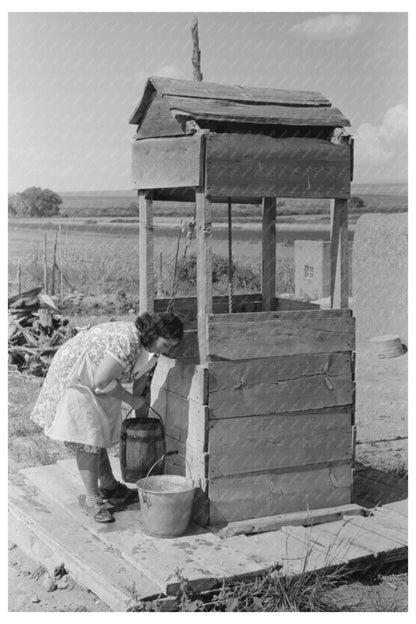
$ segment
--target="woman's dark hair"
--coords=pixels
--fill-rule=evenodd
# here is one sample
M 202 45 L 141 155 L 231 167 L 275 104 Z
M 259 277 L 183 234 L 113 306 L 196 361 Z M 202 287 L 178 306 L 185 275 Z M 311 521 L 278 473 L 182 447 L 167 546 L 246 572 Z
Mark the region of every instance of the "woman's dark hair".
M 175 314 L 171 312 L 156 314 L 143 313 L 136 318 L 135 324 L 141 335 L 141 341 L 145 349 L 149 348 L 154 341 L 159 337 L 174 340 L 181 340 L 184 332 L 182 320 Z

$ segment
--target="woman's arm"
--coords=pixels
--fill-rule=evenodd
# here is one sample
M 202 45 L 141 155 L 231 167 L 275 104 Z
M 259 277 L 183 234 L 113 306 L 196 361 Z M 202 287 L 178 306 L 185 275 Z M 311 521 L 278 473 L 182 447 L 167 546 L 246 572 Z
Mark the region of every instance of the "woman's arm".
M 135 409 L 139 409 L 144 403 L 144 399 L 140 396 L 134 395 L 127 391 L 118 381 L 124 372 L 125 368 L 122 364 L 113 358 L 110 354 L 106 354 L 103 359 L 94 375 L 94 390 L 98 395 L 105 394 L 119 399 L 125 402 Z

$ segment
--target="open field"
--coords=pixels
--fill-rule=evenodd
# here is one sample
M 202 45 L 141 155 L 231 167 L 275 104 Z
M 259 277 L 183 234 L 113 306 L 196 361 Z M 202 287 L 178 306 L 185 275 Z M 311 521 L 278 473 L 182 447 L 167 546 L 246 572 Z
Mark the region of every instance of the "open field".
M 99 216 L 115 216 L 124 217 L 137 215 L 137 193 L 133 190 L 117 191 L 60 192 L 63 202 L 61 209 L 61 214 L 67 217 L 80 216 L 88 217 Z M 357 196 L 364 200 L 365 207 L 364 211 L 375 211 L 406 210 L 408 202 L 407 193 L 407 184 L 352 184 L 352 196 Z M 303 200 L 298 199 L 278 199 L 278 213 L 284 216 L 293 215 L 327 214 L 330 200 L 314 199 Z M 176 202 L 155 202 L 155 214 L 162 217 L 186 217 L 191 215 L 193 209 L 192 204 L 180 204 Z M 257 220 L 260 212 L 260 206 L 245 206 L 237 204 L 233 206 L 233 216 L 239 219 Z M 214 219 L 218 221 L 226 221 L 226 205 L 213 205 Z
M 60 225 L 61 232 L 56 255 L 57 264 L 62 268 L 65 278 L 65 292 L 76 290 L 83 293 L 100 294 L 121 291 L 138 293 L 139 239 L 140 224 L 136 222 L 112 223 L 107 219 L 69 219 L 21 219 L 11 221 L 9 225 L 9 280 L 14 282 L 20 260 L 22 290 L 43 283 L 45 234 L 47 238 L 47 254 L 49 270 L 52 265 L 53 246 Z M 233 257 L 239 271 L 245 273 L 244 291 L 249 292 L 258 289 L 261 266 L 261 224 L 237 224 L 233 227 Z M 326 223 L 300 222 L 279 224 L 277 230 L 277 272 L 286 272 L 294 270 L 294 239 L 329 239 L 329 227 Z M 173 222 L 156 221 L 154 231 L 154 251 L 155 265 L 159 264 L 159 253 L 163 253 L 161 289 L 166 294 L 170 293 L 173 275 L 173 267 L 178 241 L 180 220 L 174 218 Z M 227 228 L 218 224 L 213 230 L 213 252 L 222 259 L 227 257 Z M 187 250 L 188 257 L 196 254 L 196 241 L 192 240 Z M 182 235 L 180 243 L 179 258 L 183 257 L 186 236 Z M 178 294 L 193 294 L 188 285 L 184 291 L 184 284 Z M 217 294 L 222 293 L 221 286 L 216 284 Z M 287 285 L 283 283 L 281 292 L 287 292 Z M 239 291 L 239 283 L 236 283 L 235 293 Z M 280 274 L 280 281 L 287 282 Z M 353 227 L 349 235 L 353 239 Z
M 68 292 L 76 290 L 83 293 L 100 294 L 120 291 L 138 293 L 139 223 L 136 191 L 67 192 L 62 194 L 61 217 L 44 219 L 11 219 L 9 223 L 9 281 L 15 281 L 19 259 L 21 270 L 21 286 L 23 290 L 43 283 L 44 241 L 46 232 L 48 239 L 48 263 L 51 267 L 54 240 L 59 227 L 62 231 L 57 254 L 57 263 L 62 269 L 66 280 L 64 286 Z M 310 200 L 286 199 L 278 201 L 277 232 L 278 273 L 293 273 L 294 261 L 294 239 L 329 240 L 329 200 Z M 261 206 L 234 205 L 232 209 L 233 219 L 233 258 L 242 271 L 248 273 L 250 279 L 245 279 L 245 291 L 256 290 L 260 274 L 261 252 Z M 163 202 L 155 202 L 154 254 L 155 263 L 159 264 L 159 254 L 163 251 L 163 265 L 160 285 L 163 293 L 170 293 L 179 226 L 188 222 L 193 214 L 193 205 Z M 363 198 L 364 208 L 349 210 L 349 238 L 353 240 L 355 222 L 364 212 L 407 212 L 407 184 L 353 184 L 352 195 Z M 213 205 L 213 253 L 222 258 L 227 257 L 227 234 L 225 205 Z M 194 240 L 187 251 L 188 256 L 195 253 L 196 245 Z M 280 292 L 287 292 L 287 279 L 280 278 L 284 283 Z M 215 284 L 217 294 L 222 293 L 221 286 Z M 183 253 L 184 241 L 183 236 L 179 256 Z M 188 289 L 178 294 L 193 294 Z M 237 284 L 235 292 L 240 291 Z

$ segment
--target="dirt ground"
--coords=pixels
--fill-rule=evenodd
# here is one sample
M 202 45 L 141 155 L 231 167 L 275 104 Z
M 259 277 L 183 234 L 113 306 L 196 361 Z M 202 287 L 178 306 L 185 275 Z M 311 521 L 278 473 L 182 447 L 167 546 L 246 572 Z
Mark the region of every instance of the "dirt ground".
M 8 596 L 9 612 L 16 612 L 106 612 L 111 611 L 103 602 L 92 593 L 76 584 L 68 575 L 62 576 L 55 584 L 39 564 L 29 558 L 17 547 L 13 543 L 9 543 L 9 581 Z
M 363 464 L 388 472 L 407 475 L 407 354 L 395 358 L 379 359 L 373 346 L 368 343 L 357 344 L 356 371 L 356 417 L 357 433 L 356 460 Z M 76 612 L 80 611 L 99 612 L 111 611 L 108 607 L 92 593 L 78 585 L 67 575 L 51 579 L 39 565 L 22 553 L 18 547 L 9 542 L 9 579 L 8 608 L 10 612 Z M 11 372 L 9 376 L 9 472 L 14 473 L 22 468 L 35 465 L 52 463 L 65 455 L 61 447 L 46 439 L 36 426 L 30 422 L 28 417 L 43 380 Z M 407 568 L 404 564 L 351 580 L 334 591 L 341 611 L 407 611 Z M 110 317 L 77 317 L 74 324 L 81 326 L 111 318 Z

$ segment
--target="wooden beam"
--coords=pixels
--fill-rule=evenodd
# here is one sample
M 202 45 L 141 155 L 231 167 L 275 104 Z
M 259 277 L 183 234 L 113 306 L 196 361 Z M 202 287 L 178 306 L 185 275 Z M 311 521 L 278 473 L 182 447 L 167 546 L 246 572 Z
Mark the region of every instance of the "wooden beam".
M 207 320 L 207 315 L 212 313 L 212 214 L 211 203 L 202 190 L 196 190 L 196 229 L 197 251 L 197 309 L 198 339 L 200 359 L 200 363 L 203 364 L 207 361 L 208 353 Z
M 194 17 L 191 26 L 191 30 L 193 45 L 192 65 L 193 67 L 193 79 L 198 82 L 203 80 L 203 75 L 201 71 L 201 52 L 199 46 L 198 21 L 196 17 Z
M 231 197 L 235 203 L 237 196 L 265 197 L 326 198 L 341 197 L 350 198 L 351 174 L 350 149 L 348 145 L 340 145 L 319 139 L 305 138 L 277 138 L 259 134 L 211 133 L 206 136 L 206 193 L 210 198 Z
M 331 307 L 348 308 L 348 230 L 348 203 L 346 199 L 333 199 L 331 203 L 330 261 L 330 303 Z
M 308 426 L 312 427 L 312 417 L 318 413 L 309 411 L 329 408 L 329 413 L 333 418 L 334 406 L 345 406 L 339 408 L 347 411 L 351 421 L 352 386 L 349 353 L 312 354 L 269 357 L 233 361 L 209 362 L 209 395 L 210 419 L 230 419 L 237 418 L 240 424 L 243 416 L 274 414 L 307 410 L 310 421 Z M 250 437 L 242 436 L 243 438 L 251 441 Z
M 138 194 L 139 200 L 140 228 L 139 241 L 140 239 L 140 257 L 139 276 L 140 280 L 139 293 L 139 314 L 146 312 L 153 313 L 154 307 L 154 278 L 153 255 L 153 208 L 151 196 L 140 190 Z
M 230 322 L 222 323 L 213 314 L 209 319 L 208 327 L 209 337 L 209 351 L 210 361 L 222 359 L 231 360 L 238 360 L 251 358 L 272 357 L 276 355 L 290 355 L 320 353 L 329 353 L 354 350 L 355 344 L 355 318 L 339 317 L 328 318 L 322 317 L 314 317 L 315 311 L 311 310 L 303 313 L 288 312 L 279 314 L 284 315 L 269 321 L 260 322 L 256 321 L 246 321 L 241 314 L 238 320 L 233 319 L 234 315 L 230 315 Z
M 132 167 L 131 171 L 133 188 L 140 189 L 164 189 L 182 187 L 197 186 L 201 184 L 200 179 L 201 175 L 200 164 L 202 145 L 201 135 L 189 136 L 149 138 L 134 141 L 132 145 Z
M 166 104 L 172 110 L 176 110 L 195 118 L 222 121 L 295 126 L 324 127 L 331 129 L 335 126 L 347 126 L 349 122 L 337 108 L 333 107 L 287 106 L 272 104 L 257 104 L 219 100 L 212 98 L 195 98 L 167 95 L 162 98 Z
M 201 85 L 188 80 L 181 80 L 162 77 L 152 76 L 149 81 L 158 92 L 164 95 L 182 96 L 194 98 L 210 98 L 257 104 L 274 104 L 314 106 L 331 106 L 331 102 L 324 96 L 317 92 L 263 88 L 253 88 L 237 85 L 227 85 L 203 81 Z M 131 117 L 130 123 L 138 123 L 138 113 L 140 112 L 137 108 Z
M 364 516 L 366 511 L 365 509 L 355 504 L 346 504 L 337 507 L 309 510 L 247 520 L 232 522 L 225 526 L 223 525 L 210 526 L 209 529 L 218 536 L 222 538 L 227 538 L 244 534 L 257 534 L 272 531 L 276 531 L 280 529 L 284 526 L 313 526 L 342 519 L 345 516 Z
M 285 470 L 294 467 L 319 464 L 323 462 L 352 461 L 350 411 L 347 406 L 278 414 L 245 416 L 240 418 L 227 418 L 209 422 L 209 441 L 210 451 L 209 474 L 210 478 L 218 478 L 234 475 L 278 469 Z
M 165 594 L 177 594 L 180 582 L 174 571 L 178 567 L 194 591 L 201 591 L 221 584 L 223 578 L 245 577 L 249 574 L 253 577 L 260 574 L 264 567 L 239 551 L 237 559 L 234 548 L 229 550 L 225 542 L 204 529 L 191 525 L 189 534 L 178 538 L 158 539 L 146 535 L 141 526 L 139 511 L 134 505 L 117 515 L 117 530 L 106 530 L 86 515 L 77 501 L 83 487 L 74 461 L 70 473 L 55 465 L 44 466 L 31 469 L 25 474 L 36 487 L 55 500 L 76 523 L 77 528 L 81 525 L 112 549 L 118 550 L 124 559 L 144 575 Z M 130 576 L 125 574 L 126 584 L 130 583 Z M 192 549 L 192 559 L 188 554 Z M 138 582 L 137 589 L 142 588 Z M 198 542 L 203 539 L 202 545 Z
M 350 461 L 344 463 L 330 462 L 281 470 L 272 470 L 234 475 L 209 480 L 210 513 L 210 524 L 228 522 L 292 512 L 351 504 L 352 483 Z
M 262 214 L 262 279 L 263 311 L 271 311 L 275 309 L 276 277 L 276 199 L 271 197 L 263 197 Z
M 63 562 L 66 570 L 75 581 L 92 591 L 114 611 L 126 611 L 131 601 L 131 593 L 128 588 L 134 585 L 138 599 L 157 595 L 161 592 L 158 585 L 114 552 L 108 550 L 103 542 L 91 535 L 87 528 L 75 524 L 71 516 L 61 509 L 59 502 L 48 496 L 44 495 L 30 484 L 20 479 L 20 483 L 9 481 L 9 539 L 16 543 L 18 547 L 32 559 L 45 567 L 51 575 Z
M 161 388 L 174 393 L 184 398 L 189 399 L 203 405 L 208 403 L 208 369 L 204 367 L 188 362 L 160 355 L 152 379 L 152 388 Z

